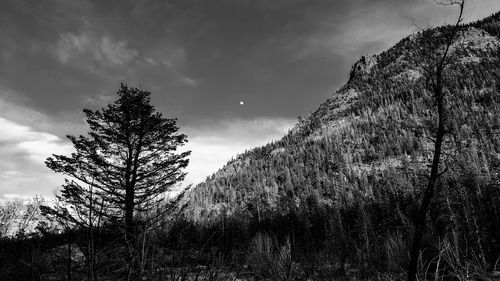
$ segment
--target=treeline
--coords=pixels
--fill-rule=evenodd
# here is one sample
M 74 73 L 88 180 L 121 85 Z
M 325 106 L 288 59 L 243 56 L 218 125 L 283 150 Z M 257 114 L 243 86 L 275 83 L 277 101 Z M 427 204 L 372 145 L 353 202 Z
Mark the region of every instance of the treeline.
M 411 238 L 412 222 L 417 206 L 419 189 L 425 182 L 425 176 L 417 174 L 423 170 L 415 170 L 408 160 L 399 168 L 384 169 L 376 176 L 372 175 L 363 180 L 356 177 L 359 186 L 344 194 L 346 201 L 336 204 L 327 204 L 317 189 L 309 194 L 295 195 L 291 192 L 277 196 L 278 200 L 272 209 L 261 199 L 249 200 L 245 206 L 234 211 L 227 210 L 226 215 L 215 216 L 208 222 L 194 223 L 190 220 L 177 221 L 175 234 L 183 242 L 177 241 L 176 245 L 206 246 L 207 251 L 222 251 L 228 256 L 240 252 L 239 260 L 244 261 L 249 255 L 249 246 L 260 233 L 264 233 L 283 244 L 290 240 L 292 259 L 303 266 L 302 271 L 325 273 L 325 267 L 330 270 L 327 275 L 341 277 L 354 272 L 367 276 L 382 272 L 401 276 L 405 272 L 408 260 L 408 246 Z M 467 268 L 474 268 L 474 273 L 486 276 L 493 270 L 500 251 L 500 219 L 498 215 L 500 210 L 500 188 L 491 176 L 499 173 L 498 162 L 487 168 L 481 164 L 481 155 L 470 153 L 456 159 L 450 171 L 440 179 L 436 199 L 432 202 L 428 224 L 428 231 L 424 240 L 421 274 L 427 269 L 450 278 L 454 274 L 465 274 Z M 446 259 L 437 269 L 436 258 Z M 366 186 L 371 186 L 372 194 L 366 195 Z M 456 273 L 457 268 L 464 271 Z

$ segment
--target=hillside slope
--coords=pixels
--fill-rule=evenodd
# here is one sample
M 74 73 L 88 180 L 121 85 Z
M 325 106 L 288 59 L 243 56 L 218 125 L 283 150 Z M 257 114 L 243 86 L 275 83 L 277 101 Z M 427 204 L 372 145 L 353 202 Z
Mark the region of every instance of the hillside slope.
M 211 220 L 221 214 L 241 214 L 250 218 L 255 218 L 266 212 L 286 212 L 296 208 L 307 208 L 316 204 L 332 207 L 348 206 L 362 202 L 392 202 L 394 196 L 412 196 L 422 188 L 432 151 L 433 121 L 435 117 L 432 96 L 425 87 L 425 76 L 418 63 L 425 52 L 438 52 L 443 40 L 442 35 L 449 27 L 441 27 L 409 36 L 381 54 L 362 57 L 352 68 L 348 82 L 306 118 L 300 119 L 297 124 L 283 139 L 249 151 L 228 162 L 224 167 L 188 192 L 184 215 L 191 220 L 198 221 Z M 498 183 L 500 155 L 500 12 L 483 20 L 464 26 L 452 49 L 453 64 L 447 69 L 449 115 L 447 126 L 450 131 L 446 144 L 445 165 L 449 170 L 440 182 L 441 190 L 462 185 L 461 174 L 474 175 L 485 187 Z M 395 211 L 406 207 L 394 204 Z

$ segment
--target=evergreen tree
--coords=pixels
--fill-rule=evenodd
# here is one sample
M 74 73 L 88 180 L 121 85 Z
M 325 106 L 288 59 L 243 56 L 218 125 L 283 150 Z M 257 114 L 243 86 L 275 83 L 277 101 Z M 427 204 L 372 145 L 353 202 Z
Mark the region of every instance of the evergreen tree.
M 150 92 L 135 88 L 122 84 L 117 94 L 117 99 L 106 107 L 96 111 L 85 109 L 86 121 L 90 128 L 87 136 L 66 136 L 73 144 L 75 151 L 71 156 L 57 155 L 47 158 L 46 165 L 55 172 L 68 176 L 58 198 L 63 203 L 58 207 L 50 209 L 46 208 L 46 212 L 79 224 L 84 223 L 93 224 L 92 217 L 98 215 L 121 220 L 125 224 L 127 233 L 132 235 L 134 227 L 134 215 L 138 212 L 146 212 L 160 202 L 163 194 L 185 177 L 184 168 L 188 165 L 188 152 L 176 153 L 176 148 L 187 142 L 186 135 L 178 133 L 179 128 L 176 124 L 176 119 L 166 118 L 150 104 Z

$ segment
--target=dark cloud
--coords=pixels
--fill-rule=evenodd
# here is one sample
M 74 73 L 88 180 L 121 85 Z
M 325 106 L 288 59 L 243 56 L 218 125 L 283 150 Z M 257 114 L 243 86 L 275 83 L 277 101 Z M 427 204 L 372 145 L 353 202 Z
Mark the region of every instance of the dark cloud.
M 16 106 L 28 109 L 43 117 L 44 122 L 25 123 L 34 118 L 22 118 L 17 114 L 2 112 L 0 116 L 17 124 L 29 126 L 33 131 L 47 132 L 61 137 L 66 133 L 79 133 L 83 131 L 80 112 L 83 107 L 99 107 L 110 101 L 121 82 L 151 90 L 154 102 L 158 109 L 178 118 L 180 123 L 192 132 L 208 132 L 204 128 L 211 128 L 210 132 L 223 136 L 230 133 L 227 128 L 213 126 L 237 120 L 241 124 L 255 120 L 285 120 L 288 125 L 299 115 L 307 115 L 347 80 L 349 68 L 361 55 L 382 51 L 416 29 L 411 23 L 436 25 L 452 21 L 456 11 L 449 7 L 439 7 L 431 0 L 359 0 L 341 1 L 319 0 L 167 0 L 140 0 L 86 1 L 47 0 L 29 1 L 5 0 L 0 2 L 0 89 L 7 89 L 0 98 L 15 95 Z M 468 0 L 466 19 L 477 19 L 500 9 L 500 0 Z M 265 130 L 256 130 L 261 136 L 258 143 L 275 134 Z M 199 142 L 207 137 L 195 134 Z
M 40 110 L 51 113 L 77 109 L 83 106 L 82 101 L 100 95 L 113 93 L 121 81 L 153 90 L 160 107 L 170 111 L 190 124 L 199 118 L 213 118 L 271 116 L 293 116 L 309 112 L 346 79 L 348 68 L 357 57 L 367 52 L 380 51 L 411 31 L 412 18 L 439 23 L 453 13 L 449 8 L 427 13 L 435 5 L 433 1 L 369 0 L 341 1 L 300 0 L 284 1 L 268 0 L 260 1 L 238 0 L 200 1 L 62 1 L 44 0 L 40 1 L 5 1 L 1 3 L 2 28 L 0 32 L 3 42 L 0 75 L 2 85 L 15 89 L 29 97 Z M 250 101 L 244 112 L 234 105 L 240 98 Z M 491 7 L 482 7 L 482 12 L 493 11 Z M 482 6 L 493 2 L 483 1 Z

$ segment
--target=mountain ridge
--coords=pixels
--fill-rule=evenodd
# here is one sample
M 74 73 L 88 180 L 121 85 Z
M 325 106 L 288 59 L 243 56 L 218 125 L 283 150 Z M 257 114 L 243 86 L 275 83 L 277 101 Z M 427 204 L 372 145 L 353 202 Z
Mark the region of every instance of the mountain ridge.
M 415 175 L 423 172 L 432 154 L 432 143 L 428 138 L 432 135 L 431 124 L 434 117 L 432 99 L 425 89 L 422 72 L 415 63 L 422 48 L 431 44 L 438 45 L 447 26 L 443 26 L 409 35 L 381 54 L 363 56 L 352 66 L 347 83 L 305 118 L 301 118 L 285 137 L 262 147 L 256 148 L 239 155 L 214 174 L 188 192 L 185 213 L 187 217 L 196 221 L 213 219 L 219 215 L 240 212 L 251 217 L 255 216 L 256 209 L 276 210 L 285 208 L 283 200 L 291 200 L 298 207 L 305 204 L 310 198 L 328 206 L 351 205 L 357 200 L 377 200 L 386 190 L 409 192 L 403 185 L 414 186 L 420 181 Z M 480 166 L 487 166 L 500 159 L 499 139 L 495 136 L 487 140 L 475 135 L 487 123 L 492 124 L 490 132 L 498 132 L 498 123 L 490 116 L 500 116 L 497 105 L 497 92 L 500 82 L 498 53 L 500 48 L 500 12 L 485 19 L 464 25 L 452 50 L 455 61 L 449 69 L 457 79 L 450 82 L 450 91 L 459 92 L 460 99 L 452 100 L 450 104 L 464 110 L 460 112 L 454 112 L 449 125 L 469 144 L 460 144 L 460 149 L 479 159 Z M 401 186 L 395 187 L 383 182 L 387 177 L 405 181 Z

